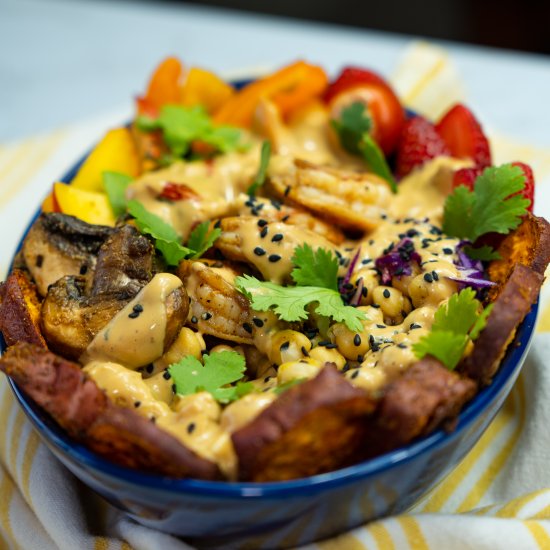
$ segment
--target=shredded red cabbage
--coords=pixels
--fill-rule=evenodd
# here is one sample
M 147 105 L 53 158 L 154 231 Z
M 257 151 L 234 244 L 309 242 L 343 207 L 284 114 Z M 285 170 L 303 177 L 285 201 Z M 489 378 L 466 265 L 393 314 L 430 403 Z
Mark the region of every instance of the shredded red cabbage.
M 380 273 L 382 284 L 386 285 L 391 283 L 393 276 L 410 275 L 412 272 L 411 262 L 414 261 L 420 264 L 421 260 L 420 256 L 415 250 L 413 240 L 406 238 L 400 241 L 393 249 L 377 259 L 375 264 Z
M 463 286 L 468 286 L 473 288 L 476 290 L 481 290 L 495 285 L 496 283 L 486 279 L 482 262 L 479 260 L 475 260 L 469 257 L 463 249 L 467 246 L 471 246 L 471 242 L 464 240 L 459 242 L 456 248 L 456 252 L 458 259 L 455 263 L 460 273 L 461 277 L 446 277 L 449 279 L 459 283 Z

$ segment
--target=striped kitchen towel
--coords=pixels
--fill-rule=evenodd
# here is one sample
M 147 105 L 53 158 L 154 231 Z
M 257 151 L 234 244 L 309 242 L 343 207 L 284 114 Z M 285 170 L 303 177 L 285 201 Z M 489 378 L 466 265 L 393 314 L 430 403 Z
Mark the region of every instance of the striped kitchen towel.
M 550 353 L 550 303 L 547 285 L 543 290 L 537 335 L 523 371 L 500 413 L 474 448 L 451 474 L 406 514 L 377 521 L 330 540 L 308 546 L 325 550 L 402 549 L 550 549 L 550 432 L 547 427 L 550 416 L 550 372 L 544 365 Z M 0 548 L 42 549 L 182 549 L 190 547 L 180 540 L 135 524 L 81 484 L 47 450 L 16 403 L 3 376 L 0 385 Z M 16 245 L 31 215 L 54 181 L 109 127 L 115 126 L 129 117 L 129 112 L 121 111 L 43 136 L 0 147 L 0 275 L 4 275 Z M 427 44 L 414 44 L 407 51 L 393 79 L 394 84 L 407 105 L 422 114 L 436 119 L 450 104 L 462 99 L 461 81 L 447 53 Z M 518 144 L 499 136 L 492 136 L 496 161 L 501 162 L 521 159 L 534 167 L 537 179 L 536 213 L 550 217 L 550 153 L 532 147 Z

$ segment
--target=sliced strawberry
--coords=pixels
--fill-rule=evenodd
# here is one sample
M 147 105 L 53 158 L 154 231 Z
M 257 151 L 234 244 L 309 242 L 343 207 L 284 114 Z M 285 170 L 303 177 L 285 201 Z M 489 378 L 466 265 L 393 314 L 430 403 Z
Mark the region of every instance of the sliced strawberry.
M 469 109 L 461 104 L 457 104 L 445 114 L 436 126 L 436 129 L 447 145 L 452 155 L 458 158 L 467 158 L 472 159 L 477 167 L 484 168 L 491 165 L 491 157 L 490 146 L 480 124 Z
M 513 162 L 512 165 L 521 168 L 524 173 L 525 179 L 525 186 L 523 190 L 515 194 L 516 196 L 520 194 L 531 201 L 530 205 L 527 208 L 529 212 L 533 213 L 534 201 L 535 185 L 534 176 L 533 172 L 530 166 L 524 163 L 520 162 Z
M 398 177 L 402 177 L 410 173 L 412 169 L 423 164 L 427 161 L 438 156 L 450 154 L 448 149 L 440 135 L 437 132 L 433 124 L 422 117 L 417 116 L 408 120 L 403 127 L 397 149 L 397 153 L 396 172 Z
M 452 185 L 453 189 L 461 185 L 466 186 L 469 190 L 473 190 L 475 181 L 478 176 L 482 173 L 483 169 L 479 168 L 464 168 L 458 170 L 454 173 Z
M 364 84 L 378 84 L 391 89 L 386 81 L 376 73 L 367 69 L 351 66 L 344 68 L 340 74 L 328 87 L 325 93 L 324 98 L 327 103 L 330 103 L 333 98 L 342 92 L 361 85 Z

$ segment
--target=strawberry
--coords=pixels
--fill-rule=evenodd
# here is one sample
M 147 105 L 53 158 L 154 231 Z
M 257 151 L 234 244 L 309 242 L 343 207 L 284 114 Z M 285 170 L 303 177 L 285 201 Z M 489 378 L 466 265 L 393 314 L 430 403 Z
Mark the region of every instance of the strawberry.
M 534 179 L 534 175 L 532 170 L 530 166 L 524 163 L 520 162 L 513 162 L 512 165 L 521 168 L 524 174 L 525 178 L 525 186 L 523 190 L 519 191 L 516 195 L 520 194 L 531 201 L 530 205 L 527 208 L 529 212 L 533 213 L 534 201 L 535 183 Z
M 473 190 L 474 184 L 477 177 L 484 171 L 480 168 L 464 168 L 456 171 L 453 177 L 452 188 L 454 189 L 459 186 L 462 185 L 466 186 L 469 190 Z
M 436 130 L 433 124 L 418 115 L 406 121 L 402 129 L 397 149 L 396 173 L 398 177 L 402 177 L 408 174 L 414 168 L 421 165 L 427 161 L 438 156 L 445 155 L 449 155 L 449 151 L 445 143 Z
M 461 158 L 471 158 L 475 163 L 476 167 L 484 168 L 491 165 L 491 155 L 489 143 L 484 133 L 479 122 L 468 108 L 461 104 L 457 104 L 448 111 L 436 125 L 436 129 L 443 139 L 454 157 Z
M 330 103 L 334 97 L 347 90 L 365 84 L 377 84 L 389 88 L 388 83 L 376 73 L 367 69 L 351 66 L 344 68 L 340 74 L 328 87 L 324 94 L 324 98 L 327 103 Z

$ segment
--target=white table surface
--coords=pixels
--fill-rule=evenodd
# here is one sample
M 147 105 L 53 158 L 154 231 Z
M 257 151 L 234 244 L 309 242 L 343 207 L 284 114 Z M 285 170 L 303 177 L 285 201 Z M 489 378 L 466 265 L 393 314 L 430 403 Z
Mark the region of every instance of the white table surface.
M 374 68 L 386 74 L 391 72 L 411 37 L 275 18 L 253 16 L 235 12 L 197 8 L 182 5 L 145 2 L 94 0 L 0 0 L 0 143 L 47 131 L 113 110 L 129 107 L 131 97 L 142 90 L 150 73 L 159 60 L 169 54 L 176 54 L 189 65 L 196 64 L 221 72 L 244 68 L 281 65 L 299 57 L 321 63 L 333 73 L 344 64 L 354 63 Z M 443 43 L 450 52 L 464 78 L 470 103 L 481 116 L 484 123 L 520 140 L 542 146 L 550 146 L 550 57 Z

